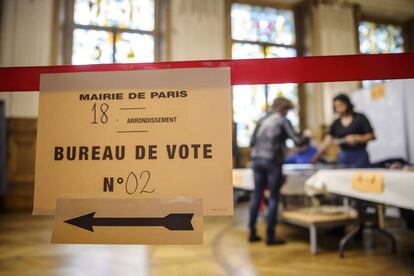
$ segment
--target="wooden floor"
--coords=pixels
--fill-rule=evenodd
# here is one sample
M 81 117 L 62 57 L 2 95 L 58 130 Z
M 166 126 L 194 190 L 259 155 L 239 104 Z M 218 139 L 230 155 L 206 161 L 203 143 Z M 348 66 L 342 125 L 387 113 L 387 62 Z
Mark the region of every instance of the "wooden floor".
M 374 249 L 363 249 L 357 242 L 352 245 L 345 259 L 339 259 L 336 250 L 340 234 L 320 234 L 320 253 L 314 257 L 309 254 L 308 235 L 306 230 L 281 224 L 278 228 L 279 236 L 288 240 L 288 244 L 277 247 L 267 247 L 263 243 L 251 244 L 246 242 L 247 205 L 238 205 L 235 217 L 219 218 L 207 218 L 205 222 L 204 246 L 150 246 L 130 245 L 120 246 L 98 245 L 53 245 L 49 242 L 51 234 L 52 219 L 48 217 L 34 217 L 27 213 L 0 213 L 0 275 L 169 275 L 338 275 L 414 275 L 414 259 L 410 258 L 408 252 L 414 249 L 414 234 L 407 232 L 399 221 L 388 221 L 389 229 L 398 237 L 398 254 L 393 256 L 389 252 L 387 242 L 376 236 L 376 245 Z M 263 233 L 263 221 L 258 229 Z

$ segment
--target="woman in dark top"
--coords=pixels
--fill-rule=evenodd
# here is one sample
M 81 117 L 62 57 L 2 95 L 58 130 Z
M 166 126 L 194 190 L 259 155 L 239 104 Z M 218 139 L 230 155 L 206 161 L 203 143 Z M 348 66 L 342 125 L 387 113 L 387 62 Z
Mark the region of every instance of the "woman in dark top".
M 339 114 L 339 118 L 334 121 L 331 125 L 328 133 L 318 151 L 314 156 L 313 161 L 317 161 L 321 155 L 330 145 L 334 143 L 340 145 L 340 151 L 338 157 L 338 163 L 347 167 L 358 168 L 369 167 L 369 156 L 366 150 L 367 141 L 368 142 L 375 139 L 373 128 L 366 116 L 360 113 L 354 112 L 354 107 L 348 96 L 341 94 L 334 98 L 333 103 L 334 111 Z

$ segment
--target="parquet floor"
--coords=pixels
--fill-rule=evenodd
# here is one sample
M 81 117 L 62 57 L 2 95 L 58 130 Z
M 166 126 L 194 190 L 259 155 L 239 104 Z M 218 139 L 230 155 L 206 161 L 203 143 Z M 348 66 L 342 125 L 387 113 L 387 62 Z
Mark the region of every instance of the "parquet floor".
M 389 229 L 398 237 L 398 255 L 390 255 L 387 242 L 380 237 L 375 238 L 376 244 L 374 249 L 363 249 L 362 245 L 354 243 L 349 250 L 345 259 L 339 259 L 336 250 L 340 234 L 320 234 L 320 253 L 314 257 L 309 254 L 308 234 L 306 230 L 286 225 L 279 225 L 278 234 L 289 242 L 285 245 L 277 247 L 266 247 L 264 243 L 250 244 L 246 242 L 247 204 L 237 206 L 235 217 L 206 218 L 205 223 L 204 245 L 196 246 L 90 245 L 50 245 L 52 218 L 32 216 L 28 213 L 0 213 L 0 275 L 152 275 L 321 275 L 414 275 L 414 259 L 410 257 L 408 252 L 414 249 L 414 233 L 407 232 L 400 221 L 388 221 Z M 265 223 L 261 222 L 259 230 L 263 233 Z

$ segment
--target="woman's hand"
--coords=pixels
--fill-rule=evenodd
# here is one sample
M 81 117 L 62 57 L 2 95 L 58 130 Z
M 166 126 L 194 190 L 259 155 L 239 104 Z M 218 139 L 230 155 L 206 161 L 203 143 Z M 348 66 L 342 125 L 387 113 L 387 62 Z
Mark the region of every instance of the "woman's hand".
M 359 134 L 348 135 L 344 137 L 345 143 L 350 145 L 354 145 L 360 143 L 367 143 L 367 142 L 375 139 L 375 136 L 371 133 L 366 133 L 368 134 L 364 134 L 358 135 Z
M 359 135 L 348 135 L 343 139 L 345 139 L 345 143 L 350 145 L 354 145 L 358 143 L 359 143 L 360 139 L 359 140 Z

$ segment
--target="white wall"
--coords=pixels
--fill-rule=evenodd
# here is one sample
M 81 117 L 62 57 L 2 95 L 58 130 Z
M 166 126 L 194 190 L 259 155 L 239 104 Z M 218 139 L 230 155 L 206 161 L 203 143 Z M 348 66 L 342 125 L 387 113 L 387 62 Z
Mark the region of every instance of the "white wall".
M 413 110 L 414 102 L 414 79 L 410 79 L 412 80 L 406 80 L 405 83 L 405 104 L 404 108 L 406 113 L 405 127 L 406 127 L 408 143 L 408 158 L 412 164 L 413 162 L 414 164 L 414 108 Z
M 11 66 L 26 66 L 49 65 L 51 60 L 51 52 L 53 13 L 53 0 L 3 0 L 1 21 L 0 58 L 0 66 L 6 67 Z M 0 93 L 0 99 L 6 100 L 6 117 L 36 117 L 38 108 L 38 93 L 28 93 L 18 92 L 16 93 Z
M 354 101 L 356 110 L 364 113 L 370 120 L 376 135 L 376 140 L 368 144 L 368 149 L 372 163 L 387 159 L 394 158 L 402 158 L 414 163 L 414 112 L 412 109 L 414 102 L 413 90 L 414 86 L 414 80 L 410 80 L 394 80 L 385 82 L 384 89 L 384 97 L 378 98 L 373 98 L 370 89 L 362 89 L 355 91 L 352 95 L 352 100 Z

